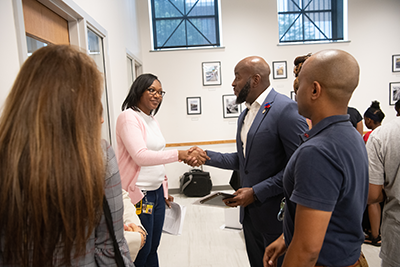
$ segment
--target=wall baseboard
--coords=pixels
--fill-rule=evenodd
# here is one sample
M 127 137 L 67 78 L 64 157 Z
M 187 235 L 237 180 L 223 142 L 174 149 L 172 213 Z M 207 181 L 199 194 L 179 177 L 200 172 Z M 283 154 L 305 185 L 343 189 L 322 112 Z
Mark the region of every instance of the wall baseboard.
M 218 191 L 229 190 L 233 190 L 231 186 L 229 185 L 217 185 L 219 186 L 214 186 L 212 187 L 212 191 Z M 178 194 L 180 193 L 180 189 L 178 188 L 173 188 L 168 190 L 169 194 Z

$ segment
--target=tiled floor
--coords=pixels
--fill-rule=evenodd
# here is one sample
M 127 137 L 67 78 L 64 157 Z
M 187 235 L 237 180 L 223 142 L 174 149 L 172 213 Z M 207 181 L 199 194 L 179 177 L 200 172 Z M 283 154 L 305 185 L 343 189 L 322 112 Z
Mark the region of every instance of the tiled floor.
M 187 198 L 185 195 L 175 194 L 175 202 L 185 206 L 187 209 L 182 235 L 178 236 L 169 235 L 164 233 L 162 237 L 159 249 L 159 261 L 161 267 L 249 267 L 244 243 L 244 239 L 242 231 L 234 230 L 228 230 L 221 228 L 225 223 L 225 213 L 223 208 L 217 208 L 205 206 L 191 205 L 198 198 Z M 379 248 L 368 245 L 363 245 L 362 249 L 366 257 L 370 267 L 380 267 Z

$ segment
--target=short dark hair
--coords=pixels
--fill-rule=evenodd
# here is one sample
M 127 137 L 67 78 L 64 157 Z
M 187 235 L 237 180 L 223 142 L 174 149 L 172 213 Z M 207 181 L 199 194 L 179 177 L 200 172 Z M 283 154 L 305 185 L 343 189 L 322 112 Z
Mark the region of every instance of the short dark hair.
M 131 86 L 130 90 L 128 94 L 121 107 L 122 111 L 131 108 L 137 111 L 139 111 L 137 107 L 143 94 L 153 83 L 156 80 L 160 82 L 157 76 L 156 76 L 152 74 L 148 73 L 146 74 L 142 74 L 136 78 L 136 79 Z M 153 115 L 157 114 L 162 102 L 162 99 L 160 103 L 158 106 L 155 110 L 152 110 Z
M 395 104 L 395 110 L 398 111 L 400 110 L 400 98 Z
M 380 108 L 380 103 L 377 101 L 373 101 L 370 107 L 368 108 L 364 114 L 364 118 L 365 117 L 369 118 L 376 122 L 382 122 L 383 118 L 384 120 L 385 115 L 381 109 Z

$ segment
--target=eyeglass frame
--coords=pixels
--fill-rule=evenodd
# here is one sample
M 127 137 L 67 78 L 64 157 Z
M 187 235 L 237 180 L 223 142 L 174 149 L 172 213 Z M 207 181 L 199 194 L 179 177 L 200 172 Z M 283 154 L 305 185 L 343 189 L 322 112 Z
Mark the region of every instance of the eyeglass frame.
M 147 91 L 152 95 L 158 94 L 158 96 L 163 97 L 165 96 L 166 92 L 164 91 L 158 91 L 152 88 L 147 88 Z

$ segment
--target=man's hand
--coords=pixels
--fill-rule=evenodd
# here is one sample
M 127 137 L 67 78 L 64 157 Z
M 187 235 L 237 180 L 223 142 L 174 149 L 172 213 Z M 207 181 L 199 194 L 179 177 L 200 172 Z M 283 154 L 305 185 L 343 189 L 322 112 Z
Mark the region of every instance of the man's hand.
M 185 156 L 183 156 L 181 161 L 193 167 L 197 167 L 203 165 L 206 161 L 210 159 L 207 155 L 205 151 L 200 148 L 196 146 L 194 146 L 183 153 L 181 153 Z
M 282 234 L 279 238 L 269 245 L 265 250 L 265 251 L 263 259 L 263 263 L 264 267 L 276 267 L 277 265 L 277 261 L 280 256 L 284 254 L 287 249 L 284 239 Z
M 283 267 L 291 266 L 302 267 L 308 267 L 316 265 L 324 240 L 329 223 L 331 218 L 332 212 L 317 210 L 309 208 L 300 204 L 297 204 L 296 209 L 294 229 L 293 237 L 287 250 L 283 264 Z
M 255 201 L 254 197 L 254 193 L 253 188 L 240 188 L 233 194 L 236 195 L 234 198 L 228 198 L 223 200 L 226 205 L 230 207 L 235 207 L 240 206 L 245 207 L 254 202 Z

